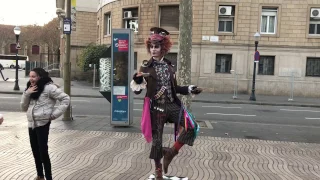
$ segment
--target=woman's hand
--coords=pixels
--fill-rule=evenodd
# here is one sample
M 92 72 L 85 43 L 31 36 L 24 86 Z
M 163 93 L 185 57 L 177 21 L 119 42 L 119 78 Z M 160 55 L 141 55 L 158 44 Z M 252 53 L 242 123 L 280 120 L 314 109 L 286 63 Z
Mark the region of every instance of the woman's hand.
M 56 119 L 56 117 L 51 114 L 49 118 L 50 121 Z
M 27 90 L 26 92 L 29 94 L 31 94 L 37 92 L 37 86 L 36 85 L 34 86 L 30 86 Z

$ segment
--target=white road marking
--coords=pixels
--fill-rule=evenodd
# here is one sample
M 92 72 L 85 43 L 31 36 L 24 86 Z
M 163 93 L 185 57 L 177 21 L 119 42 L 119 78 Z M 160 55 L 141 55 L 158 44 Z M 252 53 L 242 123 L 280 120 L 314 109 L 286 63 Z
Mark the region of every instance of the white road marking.
M 289 109 L 279 109 L 282 111 L 296 112 L 320 112 L 320 111 L 308 110 L 301 110 L 295 109 L 297 110 Z
M 135 111 L 142 111 L 142 109 L 132 109 Z
M 136 104 L 144 104 L 142 103 L 133 103 Z
M 214 120 L 216 121 L 210 121 L 213 123 L 223 123 L 238 124 L 243 124 L 241 125 L 245 124 L 260 125 L 278 126 L 279 128 L 279 126 L 294 127 L 299 127 L 314 128 L 319 129 L 320 127 L 318 126 L 310 126 L 300 125 L 284 124 L 275 124 L 263 123 L 247 122 L 240 122 L 224 121 L 218 121 Z
M 207 107 L 220 108 L 231 108 L 229 109 L 233 108 L 237 109 L 241 109 L 243 107 L 231 107 L 217 106 L 201 106 L 203 107 Z
M 204 121 L 206 125 L 209 129 L 213 129 L 213 127 L 211 123 L 209 122 L 211 121 Z
M 17 99 L 19 97 L 0 97 L 0 99 Z
M 305 119 L 316 120 L 320 120 L 320 118 L 311 118 L 305 117 Z
M 208 115 L 215 115 L 230 116 L 238 116 L 253 117 L 257 115 L 253 115 L 239 114 L 230 114 L 216 113 L 205 113 Z
M 85 100 L 73 100 L 73 99 L 70 101 L 77 102 L 89 102 L 91 101 Z

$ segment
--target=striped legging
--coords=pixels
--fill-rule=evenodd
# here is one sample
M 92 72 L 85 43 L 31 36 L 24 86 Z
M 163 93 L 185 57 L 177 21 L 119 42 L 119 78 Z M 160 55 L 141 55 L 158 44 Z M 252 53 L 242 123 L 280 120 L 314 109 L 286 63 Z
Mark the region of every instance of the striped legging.
M 181 107 L 177 104 L 174 102 L 170 102 L 168 99 L 167 102 L 163 104 L 160 104 L 155 102 L 151 111 L 152 127 L 152 146 L 150 154 L 150 159 L 160 159 L 163 157 L 162 148 L 162 140 L 164 124 L 167 122 L 171 123 L 175 123 L 178 124 L 179 120 L 179 116 Z M 189 146 L 193 146 L 194 141 L 195 139 L 195 135 L 194 131 L 191 126 L 192 125 L 188 125 L 188 130 L 186 131 L 183 127 L 183 130 L 181 131 L 177 140 L 178 142 L 189 145 Z M 184 120 L 183 113 L 182 113 L 180 121 L 180 126 L 184 127 L 185 125 Z

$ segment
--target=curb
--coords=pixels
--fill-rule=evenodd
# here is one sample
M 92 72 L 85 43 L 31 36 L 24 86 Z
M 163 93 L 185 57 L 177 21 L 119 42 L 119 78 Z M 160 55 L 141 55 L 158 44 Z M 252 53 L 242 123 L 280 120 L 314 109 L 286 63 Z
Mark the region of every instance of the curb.
M 258 105 L 277 106 L 285 106 L 304 107 L 311 107 L 320 108 L 320 104 L 306 104 L 288 103 L 274 103 L 268 102 L 250 101 L 232 100 L 192 100 L 192 102 L 205 103 L 211 103 L 230 104 L 241 104 Z M 96 98 L 105 98 L 101 95 L 102 96 L 94 95 L 78 95 L 74 94 L 76 95 L 71 95 L 71 97 L 77 97 Z M 20 94 L 21 96 L 22 92 L 20 91 L 0 91 L 0 94 Z M 134 99 L 140 100 L 144 100 L 144 98 L 142 97 L 134 97 Z

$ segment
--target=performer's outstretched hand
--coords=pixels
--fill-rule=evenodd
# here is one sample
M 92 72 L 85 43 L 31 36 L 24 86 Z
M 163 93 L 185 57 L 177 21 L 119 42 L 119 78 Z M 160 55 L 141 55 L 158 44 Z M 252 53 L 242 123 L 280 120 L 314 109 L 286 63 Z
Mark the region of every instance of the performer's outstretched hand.
M 190 85 L 189 88 L 189 92 L 193 94 L 200 94 L 203 90 L 204 89 L 198 88 L 198 87 L 194 85 Z

